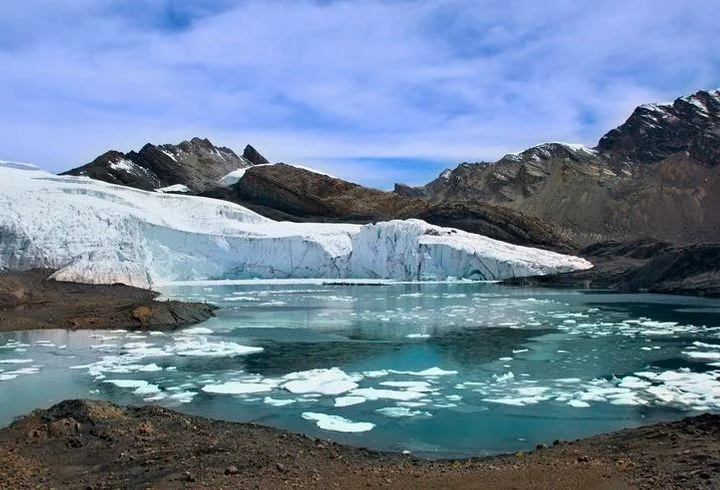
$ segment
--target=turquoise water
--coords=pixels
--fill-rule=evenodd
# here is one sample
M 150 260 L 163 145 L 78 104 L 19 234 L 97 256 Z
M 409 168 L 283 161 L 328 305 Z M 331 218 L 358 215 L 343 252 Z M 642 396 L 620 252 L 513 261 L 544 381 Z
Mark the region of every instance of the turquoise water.
M 187 412 L 226 420 L 252 421 L 356 445 L 433 456 L 468 456 L 526 449 L 558 439 L 573 439 L 611 430 L 682 417 L 698 411 L 720 411 L 720 300 L 669 296 L 510 288 L 492 284 L 469 283 L 362 285 L 253 283 L 167 287 L 164 296 L 190 300 L 206 300 L 221 306 L 217 318 L 177 333 L 105 331 L 81 332 L 56 331 L 15 333 L 0 336 L 0 424 L 8 424 L 14 417 L 69 397 L 91 397 L 123 403 L 158 403 Z

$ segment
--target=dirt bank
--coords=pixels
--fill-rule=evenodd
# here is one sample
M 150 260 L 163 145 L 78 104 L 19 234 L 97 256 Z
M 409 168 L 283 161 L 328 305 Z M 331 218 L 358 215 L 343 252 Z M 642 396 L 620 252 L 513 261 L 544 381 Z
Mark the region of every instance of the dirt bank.
M 160 407 L 121 407 L 105 402 L 72 400 L 35 412 L 0 431 L 0 488 L 312 488 L 447 488 L 506 489 L 574 488 L 593 489 L 660 488 L 710 489 L 720 487 L 720 415 L 704 415 L 676 422 L 602 435 L 575 442 L 557 442 L 531 452 L 472 460 L 424 461 L 407 455 L 378 453 L 339 445 L 257 425 L 223 422 L 185 415 Z
M 122 285 L 95 285 L 60 282 L 47 279 L 54 271 L 43 269 L 22 272 L 0 273 L 0 332 L 23 330 L 57 328 L 88 329 L 111 329 L 118 328 L 141 329 L 145 328 L 160 329 L 172 329 L 201 322 L 213 316 L 214 306 L 201 303 L 186 303 L 174 301 L 156 301 L 158 293 Z
M 582 250 L 577 254 L 594 263 L 594 268 L 584 271 L 552 275 L 510 279 L 504 283 L 512 285 L 543 286 L 557 288 L 608 289 L 630 293 L 643 292 L 703 296 L 720 298 L 720 244 L 674 245 L 647 239 L 628 243 L 620 242 L 608 242 L 595 244 Z

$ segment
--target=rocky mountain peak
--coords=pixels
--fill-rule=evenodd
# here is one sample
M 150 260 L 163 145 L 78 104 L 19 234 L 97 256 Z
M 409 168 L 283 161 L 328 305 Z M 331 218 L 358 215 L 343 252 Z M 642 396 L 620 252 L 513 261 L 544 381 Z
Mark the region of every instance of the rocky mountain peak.
M 244 149 L 242 157 L 250 163 L 250 164 L 255 165 L 267 164 L 271 162 L 261 154 L 252 146 L 248 144 Z
M 578 162 L 582 162 L 597 158 L 597 151 L 580 144 L 575 144 L 554 142 L 540 144 L 518 153 L 507 154 L 496 163 L 537 163 L 548 160 L 566 160 Z
M 610 131 L 601 138 L 596 149 L 616 164 L 645 164 L 656 163 L 676 153 L 685 152 L 698 163 L 708 166 L 720 165 L 720 89 L 706 91 L 700 91 L 689 96 L 681 97 L 670 103 L 645 104 L 637 107 L 624 124 Z
M 207 138 L 195 137 L 177 144 L 169 144 L 155 145 L 147 142 L 139 151 L 131 151 L 124 154 L 117 151 L 107 152 L 86 165 L 66 172 L 72 175 L 86 175 L 96 179 L 147 190 L 183 185 L 193 192 L 202 192 L 216 185 L 221 178 L 231 172 L 259 163 L 267 163 L 266 159 L 249 144 L 244 153 L 252 158 L 240 157 L 231 149 L 215 145 Z

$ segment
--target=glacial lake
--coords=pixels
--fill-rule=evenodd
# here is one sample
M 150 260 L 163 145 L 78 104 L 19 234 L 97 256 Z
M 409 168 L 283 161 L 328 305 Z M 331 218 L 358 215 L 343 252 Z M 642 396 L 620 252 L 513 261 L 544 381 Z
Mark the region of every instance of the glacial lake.
M 560 439 L 569 440 L 613 430 L 680 418 L 701 411 L 720 411 L 720 300 L 673 296 L 506 287 L 488 283 L 328 284 L 321 281 L 249 282 L 235 283 L 202 283 L 162 288 L 164 297 L 214 303 L 222 307 L 214 319 L 178 332 L 75 331 L 57 330 L 0 334 L 0 426 L 31 410 L 69 398 L 87 397 L 132 404 L 155 403 L 206 417 L 263 424 L 354 445 L 434 457 L 481 455 L 528 449 Z

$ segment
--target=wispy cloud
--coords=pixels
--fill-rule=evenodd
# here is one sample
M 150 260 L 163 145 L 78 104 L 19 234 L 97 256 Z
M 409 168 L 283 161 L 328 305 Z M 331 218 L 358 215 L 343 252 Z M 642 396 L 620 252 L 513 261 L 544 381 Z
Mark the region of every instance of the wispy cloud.
M 29 0 L 0 7 L 0 103 L 5 115 L 0 120 L 0 157 L 33 161 L 57 171 L 85 162 L 106 149 L 130 149 L 147 142 L 175 142 L 198 134 L 237 149 L 250 142 L 274 159 L 314 165 L 335 175 L 386 188 L 395 180 L 423 183 L 453 162 L 488 160 L 545 140 L 567 140 L 594 144 L 603 132 L 622 121 L 634 105 L 720 85 L 720 33 L 717 29 L 715 0 L 659 2 L 649 0 L 592 2 L 569 1 L 407 0 L 300 1 L 278 0 L 134 0 L 99 2 L 92 0 Z

